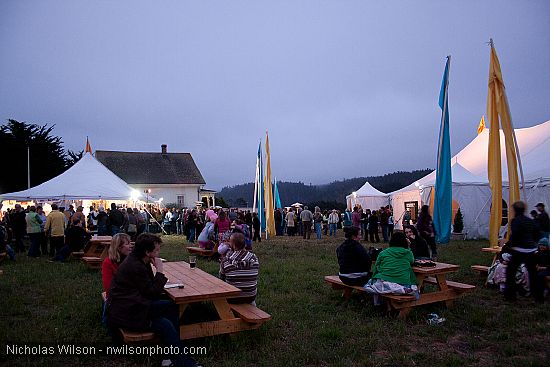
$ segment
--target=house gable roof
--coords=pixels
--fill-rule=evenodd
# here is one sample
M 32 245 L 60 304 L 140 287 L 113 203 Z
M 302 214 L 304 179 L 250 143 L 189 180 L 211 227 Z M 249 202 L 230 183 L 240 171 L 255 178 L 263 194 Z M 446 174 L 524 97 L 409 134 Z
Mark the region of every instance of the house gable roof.
M 205 181 L 201 173 L 195 163 L 190 153 L 168 153 L 136 152 L 108 151 L 96 150 L 95 157 L 108 168 L 123 180 L 129 184 L 193 184 L 204 185 Z

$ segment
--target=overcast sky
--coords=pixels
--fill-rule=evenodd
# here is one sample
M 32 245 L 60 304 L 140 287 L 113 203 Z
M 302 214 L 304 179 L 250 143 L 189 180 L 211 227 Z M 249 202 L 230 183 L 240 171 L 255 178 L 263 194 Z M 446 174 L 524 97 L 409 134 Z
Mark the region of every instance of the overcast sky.
M 169 152 L 191 152 L 210 189 L 220 189 L 224 186 L 253 181 L 258 143 L 269 129 L 273 173 L 279 180 L 325 183 L 337 179 L 435 167 L 440 112 L 437 102 L 446 55 L 452 55 L 449 96 L 452 154 L 456 153 L 474 138 L 481 115 L 485 114 L 489 60 L 488 40 L 492 37 L 499 55 L 515 127 L 532 126 L 550 119 L 550 1 L 274 1 L 156 1 L 0 0 L 0 118 L 55 125 L 55 134 L 62 137 L 68 150 L 83 150 L 88 135 L 94 150 L 160 151 L 160 144 L 167 143 Z

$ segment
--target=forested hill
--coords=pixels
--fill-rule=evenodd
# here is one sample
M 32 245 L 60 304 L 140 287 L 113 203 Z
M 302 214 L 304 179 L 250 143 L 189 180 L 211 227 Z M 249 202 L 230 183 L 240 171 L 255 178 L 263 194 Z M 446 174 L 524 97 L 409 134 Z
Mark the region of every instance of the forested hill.
M 307 185 L 301 182 L 277 182 L 280 198 L 283 206 L 288 206 L 296 202 L 313 205 L 314 204 L 321 206 L 323 209 L 331 207 L 343 208 L 345 205 L 345 197 L 354 191 L 356 191 L 368 180 L 373 187 L 379 190 L 386 193 L 394 191 L 404 187 L 412 183 L 430 173 L 432 169 L 425 169 L 408 172 L 395 172 L 381 176 L 361 177 L 332 182 L 328 184 L 318 185 Z M 247 206 L 251 207 L 253 202 L 254 188 L 254 183 L 248 183 L 229 187 L 225 187 L 216 195 L 221 198 L 230 206 L 234 206 L 243 207 Z

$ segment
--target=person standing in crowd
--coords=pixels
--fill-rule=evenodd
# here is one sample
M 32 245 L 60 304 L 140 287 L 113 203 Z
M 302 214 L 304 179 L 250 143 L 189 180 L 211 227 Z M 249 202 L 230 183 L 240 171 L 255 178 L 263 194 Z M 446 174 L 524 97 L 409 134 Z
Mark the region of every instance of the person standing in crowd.
M 296 227 L 295 228 L 296 220 L 295 222 L 296 217 L 294 212 L 294 208 L 290 208 L 286 216 L 285 217 L 287 229 L 287 235 L 290 236 L 294 236 Z
M 281 209 L 276 209 L 274 213 L 275 226 L 276 230 L 276 236 L 280 236 L 282 235 L 282 231 L 283 225 L 282 227 L 283 218 L 282 214 Z
M 411 215 L 410 210 L 411 209 L 407 208 L 404 213 L 402 222 L 403 228 L 407 226 L 411 225 Z
M 342 225 L 343 227 L 347 227 L 352 226 L 352 214 L 348 208 L 347 207 L 345 211 L 343 214 L 343 220 Z
M 109 215 L 109 223 L 111 228 L 110 229 L 111 236 L 113 236 L 121 231 L 125 221 L 124 214 L 118 209 L 117 208 L 115 203 L 111 203 L 111 209 Z
M 314 213 L 313 218 L 315 231 L 317 240 L 320 240 L 322 235 L 322 226 L 323 216 L 321 210 L 317 205 L 314 210 Z
M 14 210 L 12 210 L 9 216 L 12 232 L 15 239 L 15 252 L 25 252 L 25 247 L 23 241 L 23 237 L 25 236 L 27 224 L 26 219 L 26 214 L 22 208 L 20 204 L 16 204 Z
M 30 239 L 31 244 L 28 253 L 28 257 L 40 257 L 40 251 L 41 229 L 42 221 L 40 217 L 36 212 L 35 206 L 31 206 L 28 213 L 26 215 L 26 231 Z
M 423 205 L 417 220 L 416 227 L 420 235 L 426 242 L 430 248 L 431 252 L 431 257 L 434 262 L 437 258 L 437 246 L 435 240 L 435 232 L 432 218 L 429 212 L 429 205 Z
M 187 223 L 187 228 L 189 233 L 188 240 L 190 243 L 194 243 L 197 228 L 198 220 L 198 216 L 196 210 L 197 209 L 192 209 L 188 216 Z
M 86 218 L 84 214 L 83 213 L 83 208 L 82 206 L 78 206 L 76 212 L 72 215 L 71 220 L 71 224 L 72 224 L 77 220 L 79 220 L 81 224 L 81 227 L 85 229 L 86 227 Z
M 536 219 L 536 221 L 538 225 L 541 232 L 541 236 L 545 238 L 549 238 L 550 232 L 550 219 L 548 214 L 545 210 L 545 205 L 541 202 L 536 205 L 536 208 L 538 212 Z
M 352 226 L 360 228 L 361 224 L 361 217 L 362 211 L 361 206 L 357 205 L 353 208 L 352 217 Z
M 252 213 L 253 227 L 253 241 L 255 242 L 257 238 L 258 242 L 261 242 L 261 224 L 259 219 L 257 213 Z
M 501 251 L 511 254 L 511 258 L 506 269 L 506 285 L 504 293 L 505 299 L 509 301 L 516 301 L 516 274 L 518 267 L 524 263 L 529 274 L 529 281 L 531 293 L 534 297 L 536 302 L 543 303 L 543 289 L 539 282 L 536 269 L 537 261 L 536 251 L 538 250 L 537 242 L 540 237 L 540 232 L 537 225 L 532 219 L 525 216 L 526 204 L 520 200 L 511 205 L 514 212 L 514 217 L 511 222 L 511 233 L 508 241 Z
M 339 216 L 336 209 L 333 209 L 331 213 L 328 218 L 329 231 L 329 235 L 332 236 L 336 236 L 337 232 L 337 227 L 339 220 Z
M 94 206 L 90 206 L 88 215 L 87 220 L 87 227 L 89 231 L 97 231 L 97 217 L 98 213 Z
M 75 213 L 73 205 L 69 205 L 69 208 L 63 211 L 64 216 L 65 214 L 65 219 L 67 227 L 70 226 L 71 222 L 71 219 L 74 213 Z
M 378 232 L 378 216 L 376 211 L 373 211 L 368 220 L 368 224 L 369 232 L 370 242 L 375 243 L 375 242 L 379 244 L 380 240 Z
M 389 206 L 386 208 L 388 212 L 388 234 L 390 239 L 393 233 L 395 224 L 393 214 L 393 209 Z
M 358 241 L 360 237 L 360 228 L 353 226 L 344 228 L 345 240 L 336 250 L 339 266 L 339 278 L 344 284 L 352 286 L 364 286 L 370 278 L 371 263 L 371 259 L 366 250 Z
M 133 209 L 131 208 L 127 208 L 128 222 L 128 224 L 126 232 L 130 237 L 134 241 L 137 235 L 138 225 L 137 215 L 138 217 L 140 213 L 134 213 Z
M 40 231 L 40 244 L 41 254 L 43 255 L 47 255 L 48 253 L 48 243 L 47 238 L 45 234 L 44 229 L 46 222 L 47 218 L 45 214 L 42 206 L 38 206 L 37 209 L 37 213 L 39 216 L 41 220 Z
M 214 232 L 216 235 L 217 239 L 225 233 L 229 231 L 231 227 L 231 223 L 226 213 L 222 208 L 214 222 Z
M 328 217 L 329 215 L 328 210 L 323 211 L 322 224 L 323 235 L 326 236 L 328 235 Z
M 311 227 L 313 218 L 313 214 L 309 211 L 307 206 L 306 205 L 300 214 L 300 218 L 302 223 L 303 233 L 303 239 L 310 239 L 311 231 Z
M 49 254 L 52 258 L 54 255 L 54 251 L 59 252 L 63 248 L 64 244 L 65 228 L 66 228 L 65 221 L 65 217 L 63 213 L 58 210 L 58 206 L 55 203 L 51 205 L 52 211 L 48 215 L 46 219 L 45 229 L 44 227 L 45 233 L 49 233 L 50 241 L 50 249 Z
M 97 219 L 97 235 L 100 236 L 105 236 L 109 235 L 109 217 L 107 213 L 105 211 L 103 206 L 99 206 L 99 211 L 96 217 Z
M 388 214 L 385 207 L 381 207 L 379 213 L 380 221 L 380 225 L 382 233 L 384 243 L 388 242 L 389 235 L 388 228 Z

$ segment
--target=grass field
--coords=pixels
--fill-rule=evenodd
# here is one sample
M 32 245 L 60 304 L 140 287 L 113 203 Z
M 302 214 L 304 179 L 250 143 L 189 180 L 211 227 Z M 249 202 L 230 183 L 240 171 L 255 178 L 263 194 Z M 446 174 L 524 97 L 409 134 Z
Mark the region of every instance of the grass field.
M 191 341 L 191 346 L 205 346 L 208 354 L 194 357 L 205 366 L 488 366 L 550 366 L 550 305 L 534 305 L 532 299 L 521 298 L 516 304 L 505 304 L 497 291 L 483 287 L 484 279 L 470 270 L 471 264 L 490 264 L 491 255 L 479 251 L 488 243 L 479 241 L 454 242 L 440 248 L 439 261 L 461 264 L 461 270 L 451 275 L 451 279 L 477 285 L 476 290 L 457 301 L 451 310 L 440 306 L 416 307 L 405 321 L 383 315 L 359 295 L 346 302 L 322 280 L 324 275 L 338 274 L 335 249 L 343 238 L 304 241 L 297 237 L 284 237 L 254 245 L 261 264 L 259 287 L 258 306 L 272 315 L 273 319 L 258 330 L 243 332 L 235 336 L 220 336 Z M 78 365 L 83 366 L 160 366 L 160 357 L 88 355 L 19 356 L 7 355 L 6 345 L 22 344 L 47 346 L 75 343 L 81 346 L 105 346 L 111 341 L 100 323 L 101 293 L 101 275 L 75 260 L 62 264 L 46 262 L 46 257 L 35 259 L 19 256 L 16 262 L 5 260 L 0 266 L 5 272 L 0 277 L 0 364 L 8 366 Z M 165 236 L 161 256 L 171 261 L 186 260 L 185 240 L 176 236 Z M 427 315 L 433 311 L 446 319 L 445 323 L 435 326 L 426 325 Z M 199 259 L 198 267 L 217 275 L 217 263 Z M 202 317 L 206 306 L 191 308 L 191 316 Z

